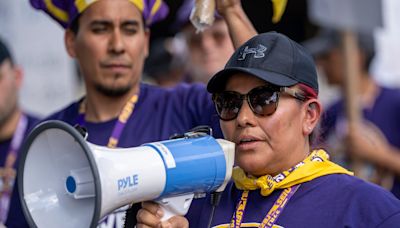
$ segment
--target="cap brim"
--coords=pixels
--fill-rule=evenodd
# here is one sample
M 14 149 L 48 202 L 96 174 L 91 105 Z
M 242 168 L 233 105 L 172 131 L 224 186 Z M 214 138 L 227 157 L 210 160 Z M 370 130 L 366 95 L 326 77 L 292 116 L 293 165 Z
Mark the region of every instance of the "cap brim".
M 220 71 L 213 76 L 208 83 L 207 88 L 208 92 L 212 93 L 219 92 L 225 89 L 226 82 L 233 74 L 238 73 L 245 73 L 259 78 L 271 84 L 279 86 L 291 86 L 297 84 L 298 82 L 288 76 L 281 74 L 273 72 L 262 70 L 251 68 L 235 67 L 231 67 Z

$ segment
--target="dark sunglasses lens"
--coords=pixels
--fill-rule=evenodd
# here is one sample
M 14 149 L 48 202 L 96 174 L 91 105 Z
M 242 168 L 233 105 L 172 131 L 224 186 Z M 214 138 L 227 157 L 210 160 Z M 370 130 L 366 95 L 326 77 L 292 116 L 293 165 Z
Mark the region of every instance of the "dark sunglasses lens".
M 221 92 L 223 93 L 216 94 L 214 98 L 214 100 L 217 112 L 219 116 L 222 120 L 231 120 L 236 118 L 238 114 L 243 101 L 243 99 L 240 94 L 232 92 Z
M 276 109 L 276 104 L 278 100 L 278 93 L 275 91 L 271 89 L 267 88 L 256 88 L 256 89 L 249 92 L 248 96 L 251 107 L 253 111 L 257 114 L 265 116 L 266 115 L 270 115 L 274 113 Z

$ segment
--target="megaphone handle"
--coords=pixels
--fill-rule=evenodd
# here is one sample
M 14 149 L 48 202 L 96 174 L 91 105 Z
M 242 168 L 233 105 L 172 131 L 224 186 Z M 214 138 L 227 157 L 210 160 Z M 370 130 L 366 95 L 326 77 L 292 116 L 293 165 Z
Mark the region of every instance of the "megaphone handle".
M 187 213 L 193 199 L 194 195 L 194 193 L 190 193 L 190 194 L 181 195 L 177 196 L 169 197 L 158 200 L 156 202 L 160 205 L 164 212 L 164 215 L 161 220 L 165 221 L 172 217 L 176 215 L 184 215 Z

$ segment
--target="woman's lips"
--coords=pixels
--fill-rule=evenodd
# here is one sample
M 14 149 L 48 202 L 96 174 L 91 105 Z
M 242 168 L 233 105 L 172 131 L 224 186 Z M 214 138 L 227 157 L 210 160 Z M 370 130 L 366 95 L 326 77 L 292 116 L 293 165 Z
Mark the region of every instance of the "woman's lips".
M 253 150 L 258 147 L 258 145 L 262 142 L 258 140 L 241 140 L 240 142 L 236 144 L 237 149 L 243 151 L 249 150 Z

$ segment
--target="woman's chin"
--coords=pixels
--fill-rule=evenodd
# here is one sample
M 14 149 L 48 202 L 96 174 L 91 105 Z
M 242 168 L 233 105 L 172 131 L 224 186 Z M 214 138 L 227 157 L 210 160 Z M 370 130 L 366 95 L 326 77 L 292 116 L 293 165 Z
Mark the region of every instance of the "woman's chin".
M 247 173 L 254 176 L 259 176 L 264 174 L 264 169 L 261 168 L 260 165 L 253 162 L 248 162 L 240 163 L 239 161 L 238 165 Z

